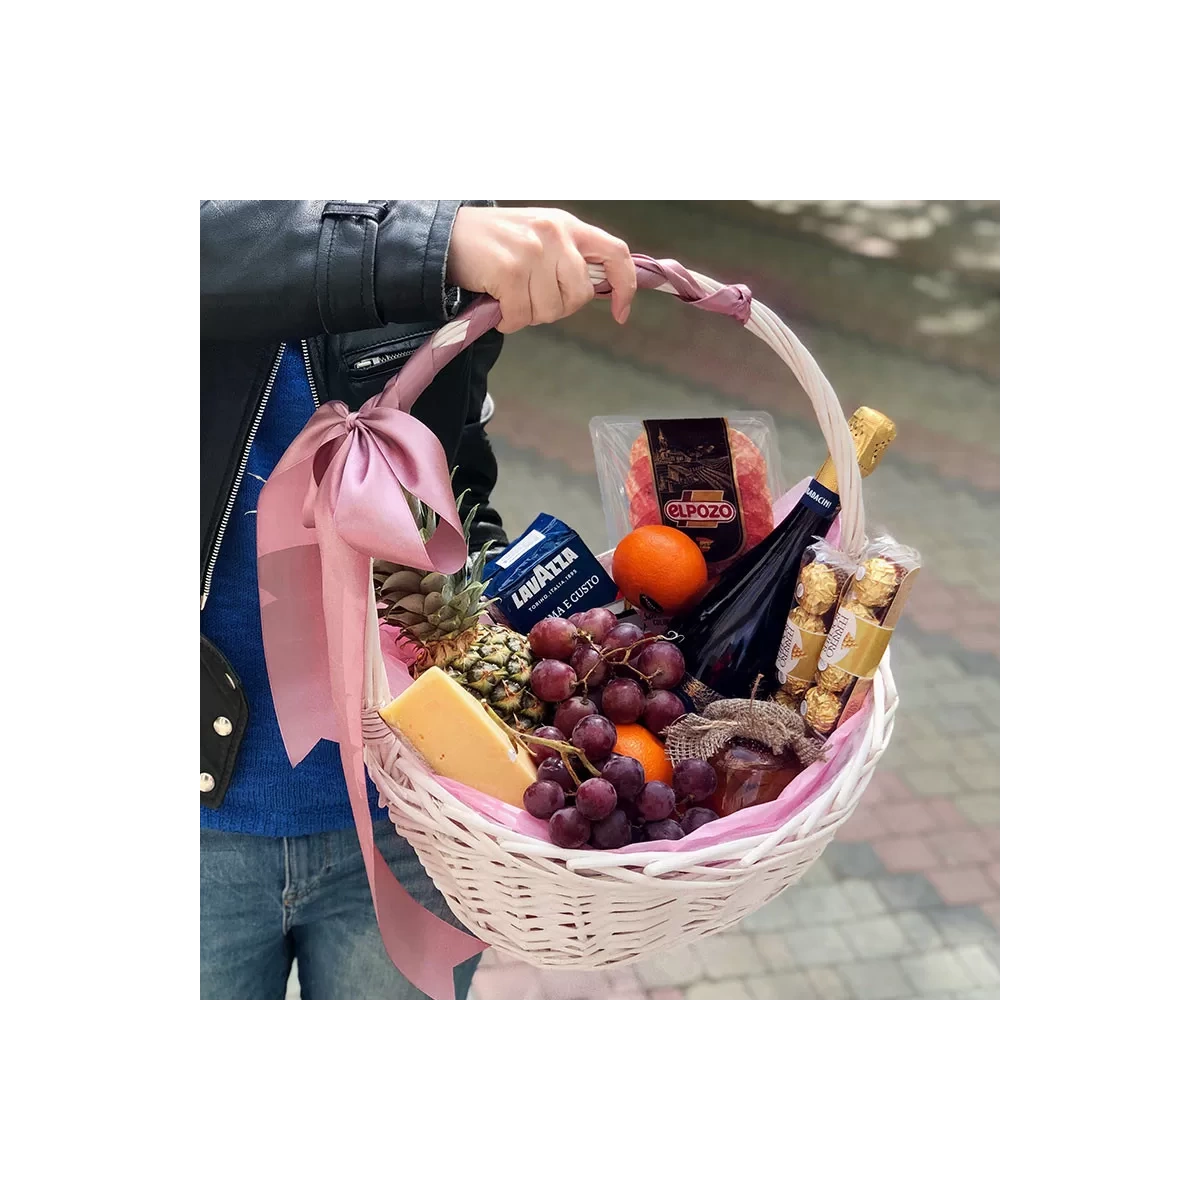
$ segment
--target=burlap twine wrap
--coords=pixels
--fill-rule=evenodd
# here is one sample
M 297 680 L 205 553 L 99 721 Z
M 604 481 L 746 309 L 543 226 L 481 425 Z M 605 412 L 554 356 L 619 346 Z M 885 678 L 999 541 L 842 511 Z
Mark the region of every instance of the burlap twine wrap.
M 667 729 L 666 739 L 669 755 L 674 763 L 690 758 L 710 759 L 736 739 L 758 742 L 778 755 L 786 748 L 792 750 L 803 768 L 823 758 L 822 745 L 817 740 L 806 736 L 804 719 L 797 713 L 775 702 L 751 699 L 719 699 L 707 706 L 701 714 L 686 714 Z

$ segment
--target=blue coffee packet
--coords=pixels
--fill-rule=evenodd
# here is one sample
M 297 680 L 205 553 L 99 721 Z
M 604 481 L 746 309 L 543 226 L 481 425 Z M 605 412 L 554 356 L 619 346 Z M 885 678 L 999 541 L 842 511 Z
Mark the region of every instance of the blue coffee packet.
M 522 535 L 485 568 L 486 595 L 495 601 L 494 607 L 514 629 L 525 634 L 542 618 L 551 616 L 568 617 L 573 613 L 611 604 L 619 596 L 616 585 L 575 531 L 555 517 L 542 512 Z

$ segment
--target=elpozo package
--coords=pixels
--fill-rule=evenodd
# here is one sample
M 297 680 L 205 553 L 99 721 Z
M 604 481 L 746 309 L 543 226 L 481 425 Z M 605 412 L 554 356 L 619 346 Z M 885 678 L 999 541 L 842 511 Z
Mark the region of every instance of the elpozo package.
M 542 513 L 504 553 L 489 564 L 485 571 L 486 595 L 494 600 L 494 607 L 507 624 L 519 632 L 526 633 L 542 618 L 550 616 L 568 617 L 575 612 L 609 605 L 617 599 L 618 591 L 615 584 L 577 533 L 558 518 Z
M 743 412 L 727 418 L 702 416 L 642 420 L 632 416 L 595 416 L 589 423 L 610 546 L 615 545 L 631 530 L 646 524 L 664 524 L 681 530 L 696 542 L 709 564 L 710 578 L 765 537 L 773 527 L 772 503 L 783 491 L 776 433 L 772 417 L 766 412 Z

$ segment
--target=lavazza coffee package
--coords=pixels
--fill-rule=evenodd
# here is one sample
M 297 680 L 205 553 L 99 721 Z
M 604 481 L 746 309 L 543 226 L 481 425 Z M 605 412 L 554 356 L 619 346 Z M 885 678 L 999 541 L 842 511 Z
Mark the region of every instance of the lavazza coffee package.
M 552 616 L 567 617 L 576 612 L 615 604 L 618 594 L 616 585 L 577 533 L 558 518 L 542 513 L 504 553 L 489 564 L 485 571 L 486 595 L 494 600 L 494 611 L 517 632 L 526 633 L 542 618 Z

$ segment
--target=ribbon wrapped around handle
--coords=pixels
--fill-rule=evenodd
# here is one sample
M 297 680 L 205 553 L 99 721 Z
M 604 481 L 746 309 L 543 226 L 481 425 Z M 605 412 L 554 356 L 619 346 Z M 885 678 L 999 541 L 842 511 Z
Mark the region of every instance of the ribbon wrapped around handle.
M 380 404 L 407 412 L 442 367 L 459 353 L 500 322 L 501 316 L 500 304 L 492 297 L 482 297 L 468 306 L 459 317 L 438 329 L 408 360 L 402 369 L 385 387 L 379 398 Z M 632 254 L 638 289 L 668 290 L 693 307 L 731 317 L 744 325 L 750 319 L 752 298 L 749 288 L 742 284 L 725 285 L 707 294 L 690 272 L 676 261 L 668 259 L 657 260 L 641 254 Z M 612 291 L 601 267 L 592 265 L 591 274 L 597 297 L 607 295 Z
M 372 612 L 370 558 L 385 558 L 428 571 L 452 572 L 464 565 L 467 549 L 452 492 L 444 451 L 435 434 L 405 410 L 383 404 L 379 395 L 352 414 L 343 403 L 322 404 L 280 460 L 260 495 L 257 522 L 259 591 L 265 656 L 276 714 L 290 762 L 295 766 L 322 737 L 339 742 L 343 769 L 381 934 L 390 959 L 406 978 L 433 999 L 454 999 L 453 966 L 484 949 L 483 943 L 430 913 L 404 890 L 377 849 L 364 777 L 362 715 L 365 622 Z M 441 519 L 433 537 L 424 544 L 408 502 L 409 493 L 429 506 Z

